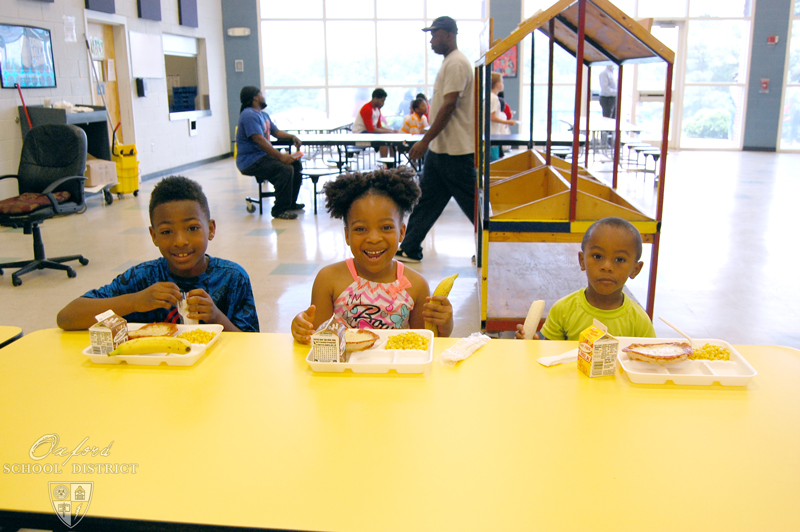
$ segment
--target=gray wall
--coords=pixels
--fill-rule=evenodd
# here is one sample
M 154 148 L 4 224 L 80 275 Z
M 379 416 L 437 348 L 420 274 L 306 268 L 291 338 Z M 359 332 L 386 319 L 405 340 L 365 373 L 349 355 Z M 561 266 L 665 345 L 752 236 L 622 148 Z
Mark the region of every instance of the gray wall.
M 516 29 L 522 19 L 522 0 L 493 0 L 491 3 L 491 10 L 490 14 L 494 21 L 494 40 L 506 38 L 512 31 Z M 523 70 L 518 64 L 518 77 L 515 79 L 504 78 L 504 92 L 506 102 L 510 105 L 511 109 L 517 112 L 514 116 L 515 119 L 520 119 L 519 113 L 520 107 L 520 89 L 521 85 L 519 78 L 519 73 Z M 518 50 L 518 60 L 521 60 L 521 50 Z M 517 126 L 513 126 L 512 132 L 517 132 Z M 529 41 L 530 37 L 525 40 Z
M 258 38 L 259 30 L 257 0 L 222 0 L 223 30 L 225 66 L 228 100 L 228 110 L 231 140 L 235 139 L 234 130 L 238 122 L 240 105 L 239 95 L 242 87 L 252 85 L 261 88 L 260 69 L 260 54 Z M 232 27 L 249 27 L 252 33 L 246 37 L 228 37 L 227 30 Z M 235 60 L 244 60 L 244 72 L 235 72 Z
M 782 114 L 781 100 L 790 23 L 790 16 L 793 4 L 792 0 L 757 0 L 755 7 L 755 14 L 753 26 L 753 43 L 751 52 L 750 71 L 743 148 L 747 150 L 764 151 L 775 151 L 778 143 L 777 133 Z M 768 78 L 770 82 L 768 93 L 760 93 L 760 82 L 761 78 Z M 769 35 L 779 35 L 779 42 L 775 45 L 766 44 Z

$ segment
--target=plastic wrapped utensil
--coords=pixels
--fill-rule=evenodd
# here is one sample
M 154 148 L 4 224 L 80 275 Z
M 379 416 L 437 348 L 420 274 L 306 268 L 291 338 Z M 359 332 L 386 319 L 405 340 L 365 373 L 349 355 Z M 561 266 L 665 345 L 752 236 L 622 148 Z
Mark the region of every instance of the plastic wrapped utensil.
M 491 338 L 487 336 L 476 332 L 465 338 L 460 339 L 456 344 L 447 349 L 439 355 L 439 360 L 441 364 L 449 367 L 453 367 L 459 361 L 466 359 L 477 350 L 487 343 Z

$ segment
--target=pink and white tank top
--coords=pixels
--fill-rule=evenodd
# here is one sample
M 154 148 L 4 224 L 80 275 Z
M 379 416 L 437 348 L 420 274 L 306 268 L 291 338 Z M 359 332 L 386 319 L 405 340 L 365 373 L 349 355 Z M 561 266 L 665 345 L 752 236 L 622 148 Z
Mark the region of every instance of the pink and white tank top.
M 346 264 L 354 280 L 334 301 L 334 314 L 337 320 L 351 328 L 394 329 L 408 328 L 410 312 L 414 307 L 414 301 L 406 289 L 412 286 L 410 282 L 403 274 L 404 266 L 402 262 L 397 261 L 397 279 L 391 283 L 382 283 L 372 282 L 359 277 L 354 264 L 354 259 L 346 259 Z

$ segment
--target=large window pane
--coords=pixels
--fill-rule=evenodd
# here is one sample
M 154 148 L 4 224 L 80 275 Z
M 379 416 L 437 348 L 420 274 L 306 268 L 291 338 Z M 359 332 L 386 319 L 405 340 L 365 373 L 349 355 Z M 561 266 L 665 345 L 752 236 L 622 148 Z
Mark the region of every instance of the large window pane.
M 459 24 L 459 31 L 461 28 L 460 22 L 464 19 L 480 19 L 483 15 L 483 8 L 484 0 L 460 0 L 456 1 L 450 0 L 427 0 L 427 16 L 431 19 L 446 15 L 456 20 Z
M 726 145 L 730 147 L 738 143 L 739 129 L 739 124 L 741 120 L 742 88 L 734 85 L 725 87 L 699 86 L 689 86 L 684 89 L 684 109 L 682 125 L 682 136 L 681 145 L 685 147 L 712 147 Z M 696 139 L 702 139 L 707 142 L 700 142 Z
M 371 94 L 374 89 L 370 88 L 330 88 L 329 94 L 330 117 L 337 119 L 354 119 L 362 106 L 371 100 Z
M 553 132 L 559 139 L 569 134 L 570 126 L 574 121 L 574 86 L 554 86 L 553 103 Z M 534 136 L 537 141 L 546 140 L 547 112 L 547 87 L 537 85 L 534 90 Z M 530 117 L 530 85 L 524 87 L 520 100 L 520 108 L 515 118 L 519 119 L 520 124 L 519 131 L 523 133 L 529 131 Z
M 750 17 L 753 0 L 690 0 L 689 9 L 690 17 Z
M 790 54 L 789 73 L 787 83 L 792 84 L 800 84 L 800 23 L 797 19 L 792 24 L 792 33 L 790 45 Z
M 327 18 L 346 19 L 374 19 L 374 5 L 373 0 L 326 0 L 326 9 L 325 14 Z
M 655 142 L 662 140 L 663 126 L 663 119 L 664 105 L 663 101 L 639 101 L 636 107 L 636 125 L 643 129 L 638 136 L 645 141 Z M 671 125 L 672 121 L 670 121 L 670 137 L 671 135 Z M 670 108 L 674 110 L 674 104 Z
M 375 23 L 363 21 L 349 21 L 345 22 L 327 22 L 328 85 L 374 85 L 376 81 L 376 66 Z M 293 61 L 286 61 L 295 65 Z M 304 35 L 303 32 L 296 35 Z
M 313 121 L 313 120 L 327 117 L 325 95 L 324 89 L 266 89 L 264 95 L 268 106 L 267 111 L 280 129 L 289 129 L 304 121 Z
M 323 36 L 323 23 L 314 21 L 293 22 L 287 21 L 276 22 L 272 21 L 262 21 L 261 29 L 263 50 L 264 86 L 319 86 L 325 84 L 325 44 Z M 275 44 L 292 42 L 292 53 L 301 58 L 303 63 L 289 59 L 284 55 L 275 53 Z M 297 35 L 303 35 L 303 39 L 298 39 Z M 302 68 L 297 67 L 302 63 Z
M 557 44 L 554 45 L 554 83 L 574 83 L 576 76 L 576 58 Z M 549 56 L 549 38 L 539 31 L 533 33 L 535 41 L 535 84 L 546 84 L 548 80 Z M 530 81 L 530 37 L 524 38 L 521 62 L 521 68 L 526 82 Z
M 660 0 L 639 0 L 638 5 L 638 11 L 637 16 L 641 18 L 681 18 L 687 16 L 687 0 L 672 0 L 668 1 Z
M 260 15 L 262 19 L 305 19 L 314 18 L 321 19 L 323 15 L 323 0 L 296 0 L 289 2 L 282 0 L 260 0 Z
M 793 149 L 795 150 L 800 149 L 800 87 L 787 87 L 785 97 L 785 101 L 782 119 L 781 150 Z
M 378 22 L 378 84 L 425 84 L 425 56 L 426 36 L 424 32 L 420 31 L 420 24 L 416 22 Z
M 377 19 L 422 19 L 424 16 L 424 0 L 406 0 L 399 2 L 396 0 L 377 0 Z M 425 26 L 419 25 L 420 29 Z
M 688 46 L 686 76 L 686 82 L 722 82 L 743 81 L 747 63 L 749 34 L 749 21 L 710 21 L 690 20 L 688 30 Z

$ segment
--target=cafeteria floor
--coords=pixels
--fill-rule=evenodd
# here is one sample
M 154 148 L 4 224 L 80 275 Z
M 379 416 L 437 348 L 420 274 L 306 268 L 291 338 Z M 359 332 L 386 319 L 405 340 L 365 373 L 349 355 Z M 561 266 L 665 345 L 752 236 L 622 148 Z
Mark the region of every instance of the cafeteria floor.
M 655 311 L 697 338 L 720 338 L 735 344 L 774 344 L 800 348 L 798 258 L 796 212 L 800 195 L 800 154 L 684 151 L 669 153 Z M 238 262 L 251 276 L 262 332 L 288 332 L 293 316 L 308 305 L 314 276 L 322 266 L 348 257 L 349 250 L 344 241 L 342 223 L 328 217 L 320 195 L 320 214 L 314 217 L 311 184 L 305 181 L 299 200 L 307 205 L 304 213 L 295 221 L 278 220 L 246 212 L 244 197 L 257 191 L 253 178 L 239 175 L 231 158 L 181 172 L 203 184 L 218 231 L 207 253 Z M 56 314 L 65 304 L 92 288 L 102 285 L 134 264 L 160 256 L 148 234 L 148 200 L 156 180 L 143 181 L 138 198 L 129 194 L 105 207 L 99 194 L 88 199 L 86 214 L 45 221 L 41 228 L 48 256 L 81 253 L 91 261 L 86 267 L 73 263 L 78 275 L 70 280 L 63 272 L 41 271 L 24 275 L 21 287 L 12 287 L 9 269 L 0 279 L 0 324 L 21 326 L 25 333 L 56 326 Z M 443 276 L 459 272 L 451 297 L 455 310 L 455 336 L 465 336 L 480 328 L 477 274 L 470 261 L 475 249 L 472 227 L 452 200 L 424 243 L 424 262 L 415 266 L 434 287 Z M 653 174 L 621 173 L 621 193 L 650 212 L 655 204 Z M 0 262 L 27 259 L 32 255 L 31 238 L 19 229 L 0 228 Z M 640 276 L 627 284 L 640 303 L 646 300 L 648 264 Z M 658 319 L 654 324 L 659 337 L 676 335 Z M 608 178 L 607 165 L 595 167 L 599 176 Z M 645 246 L 644 259 L 649 259 L 649 246 Z

